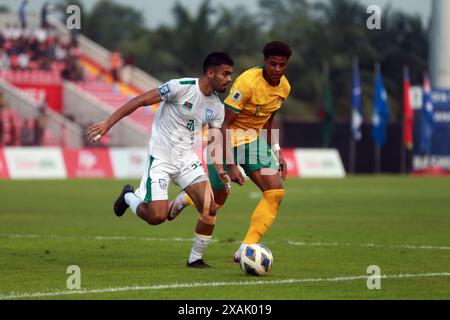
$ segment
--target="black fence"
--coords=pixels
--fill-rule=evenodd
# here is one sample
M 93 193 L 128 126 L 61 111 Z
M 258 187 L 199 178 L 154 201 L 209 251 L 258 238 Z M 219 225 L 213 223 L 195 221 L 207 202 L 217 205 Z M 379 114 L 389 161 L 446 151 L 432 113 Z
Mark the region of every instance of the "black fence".
M 391 123 L 387 129 L 387 144 L 381 149 L 380 158 L 380 173 L 394 173 L 409 172 L 411 169 L 411 154 L 409 151 L 402 157 L 402 125 L 398 123 Z M 321 123 L 316 123 L 294 122 L 283 119 L 281 135 L 282 146 L 288 148 L 322 148 L 322 140 Z M 375 146 L 374 141 L 372 138 L 372 125 L 368 123 L 362 125 L 362 140 L 355 145 L 355 156 L 354 173 L 363 174 L 376 173 Z M 344 165 L 347 172 L 349 172 L 350 145 L 351 139 L 350 123 L 335 123 L 335 130 L 331 144 L 329 147 L 338 150 Z

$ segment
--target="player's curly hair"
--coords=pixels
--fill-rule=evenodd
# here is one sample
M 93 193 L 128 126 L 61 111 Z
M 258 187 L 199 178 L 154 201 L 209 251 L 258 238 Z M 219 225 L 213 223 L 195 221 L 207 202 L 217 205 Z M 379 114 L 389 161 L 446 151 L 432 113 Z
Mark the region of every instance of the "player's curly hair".
M 268 43 L 264 46 L 263 52 L 265 60 L 266 59 L 271 56 L 279 56 L 286 57 L 289 59 L 292 54 L 292 51 L 288 44 L 285 43 L 281 41 L 272 41 Z

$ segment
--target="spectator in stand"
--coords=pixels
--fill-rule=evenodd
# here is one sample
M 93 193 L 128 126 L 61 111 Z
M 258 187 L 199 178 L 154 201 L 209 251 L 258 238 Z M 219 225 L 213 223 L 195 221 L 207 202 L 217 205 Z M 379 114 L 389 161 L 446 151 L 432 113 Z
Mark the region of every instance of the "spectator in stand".
M 78 47 L 79 43 L 78 40 L 79 34 L 79 30 L 76 29 L 72 29 L 70 33 L 70 46 L 73 47 Z
M 39 67 L 41 70 L 45 70 L 47 71 L 51 70 L 51 66 L 52 60 L 50 56 L 48 54 L 48 47 L 46 43 L 41 43 L 39 47 L 38 54 L 37 58 L 39 62 Z
M 4 99 L 3 94 L 4 93 L 0 92 L 0 146 L 3 146 L 4 144 L 4 131 L 5 129 L 4 122 L 6 118 L 5 110 L 6 108 Z
M 8 55 L 3 48 L 0 48 L 0 70 L 8 70 L 10 67 L 10 59 Z
M 40 24 L 41 29 L 47 30 L 49 27 L 49 25 L 47 17 L 50 10 L 50 5 L 48 1 L 46 1 L 43 5 L 41 9 L 41 26 Z
M 27 34 L 17 25 L 6 24 L 6 27 L 0 33 L 0 69 L 21 70 L 60 70 L 63 68 L 62 64 L 55 67 L 54 62 L 64 63 L 69 56 L 74 60 L 78 60 L 81 54 L 80 49 L 76 46 L 71 46 L 70 39 L 59 38 L 50 24 L 46 30 L 41 28 Z M 83 73 L 78 61 L 68 63 L 65 72 L 66 78 L 75 81 L 83 80 Z
M 67 53 L 67 49 L 62 44 L 57 41 L 57 42 L 55 46 L 55 57 L 56 61 L 61 62 L 65 60 Z
M 3 49 L 9 57 L 12 53 L 12 49 L 13 45 L 11 40 L 6 40 L 3 45 Z
M 0 147 L 4 146 L 3 135 L 4 137 L 3 130 L 4 132 L 3 115 L 3 111 L 0 107 Z
M 22 30 L 28 29 L 27 28 L 26 9 L 26 8 L 28 1 L 29 0 L 23 0 L 20 6 L 19 11 L 19 17 L 21 25 Z
M 67 128 L 64 123 L 61 123 L 60 130 L 59 141 L 59 145 L 61 148 L 65 148 L 68 147 L 68 132 Z
M 35 35 L 36 34 L 31 34 L 26 40 L 26 48 L 32 51 L 33 53 L 36 52 L 39 47 L 39 44 Z
M 123 75 L 123 80 L 126 84 L 130 84 L 132 79 L 133 74 L 134 61 L 134 57 L 132 54 L 128 54 L 125 59 L 124 64 L 122 75 Z
M 36 120 L 35 131 L 35 144 L 39 146 L 41 146 L 43 142 L 44 135 L 47 125 L 48 118 L 47 120 L 46 105 L 44 100 L 43 106 L 42 104 L 39 108 L 38 115 Z
M 17 132 L 16 121 L 15 121 L 13 113 L 11 112 L 9 116 L 9 122 L 8 120 L 9 125 L 7 125 L 6 140 L 5 142 L 6 146 L 12 146 L 16 145 L 17 136 Z
M 13 70 L 19 70 L 19 62 L 18 55 L 16 54 L 12 54 L 10 57 L 10 69 Z
M 33 126 L 34 128 L 34 120 L 32 119 L 28 119 L 24 120 L 23 125 L 21 129 L 20 145 L 23 146 L 31 146 L 35 145 L 35 132 Z
M 77 46 L 72 46 L 72 44 L 69 48 L 69 53 L 72 58 L 73 56 L 73 58 L 78 60 L 79 59 L 81 55 L 81 51 L 79 47 Z
M 120 80 L 119 73 L 122 66 L 122 59 L 120 51 L 117 49 L 116 49 L 111 53 L 110 60 L 111 77 L 112 76 L 114 82 L 119 82 Z
M 22 70 L 28 70 L 29 65 L 30 61 L 30 56 L 32 55 L 28 52 L 23 52 L 19 54 L 18 57 L 19 68 Z
M 47 47 L 46 54 L 52 61 L 56 60 L 56 51 L 55 53 L 56 47 L 56 37 L 53 35 L 49 35 L 48 39 L 47 40 Z
M 40 28 L 35 31 L 35 35 L 39 43 L 43 43 L 47 41 L 48 35 L 48 33 L 46 29 L 45 29 Z
M 20 37 L 21 39 L 23 33 L 22 30 L 19 25 L 15 24 L 16 25 L 13 25 L 11 32 L 11 40 L 16 41 L 20 40 Z
M 5 40 L 10 40 L 12 37 L 12 30 L 13 32 L 12 25 L 10 23 L 6 23 L 6 24 L 2 31 L 2 36 L 3 36 Z

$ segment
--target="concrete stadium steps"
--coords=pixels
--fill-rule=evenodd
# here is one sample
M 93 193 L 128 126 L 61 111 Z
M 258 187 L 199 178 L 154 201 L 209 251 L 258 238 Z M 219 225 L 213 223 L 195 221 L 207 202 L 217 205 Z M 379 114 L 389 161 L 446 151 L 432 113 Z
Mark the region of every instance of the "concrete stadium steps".
M 109 85 L 105 83 L 93 82 L 77 83 L 76 86 L 85 91 L 93 96 L 107 105 L 111 107 L 112 111 L 116 110 L 133 98 L 135 96 L 124 96 L 114 88 L 114 85 Z M 138 123 L 146 128 L 150 126 L 153 120 L 153 113 L 150 107 L 141 108 L 132 113 L 128 118 Z
M 75 83 L 79 88 L 87 92 L 109 106 L 114 110 L 119 108 L 133 98 L 143 93 L 124 83 L 114 83 L 108 72 L 95 64 L 86 57 L 80 57 L 80 63 L 84 71 L 86 81 L 83 83 Z M 147 128 L 152 125 L 154 114 L 159 106 L 159 105 L 137 109 L 133 114 L 131 114 L 128 118 Z

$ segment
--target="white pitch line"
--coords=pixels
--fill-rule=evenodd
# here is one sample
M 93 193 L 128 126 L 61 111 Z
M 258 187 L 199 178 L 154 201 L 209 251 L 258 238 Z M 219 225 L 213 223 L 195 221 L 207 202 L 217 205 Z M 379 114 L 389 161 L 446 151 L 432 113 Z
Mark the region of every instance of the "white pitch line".
M 369 243 L 365 244 L 337 243 L 339 242 L 320 242 L 310 243 L 299 241 L 288 241 L 288 244 L 296 246 L 319 247 L 356 247 L 379 248 L 402 249 L 413 249 L 418 250 L 416 249 L 437 250 L 450 250 L 450 246 L 443 246 L 421 245 L 389 245 Z
M 40 298 L 60 296 L 112 293 L 135 291 L 144 291 L 170 289 L 191 288 L 216 287 L 237 286 L 275 285 L 286 284 L 311 283 L 318 282 L 337 282 L 361 280 L 366 280 L 370 276 L 364 275 L 359 276 L 343 276 L 331 278 L 301 279 L 271 280 L 228 282 L 199 282 L 179 284 L 178 283 L 163 285 L 137 286 L 110 288 L 83 290 L 46 292 L 26 293 L 21 293 L 17 294 L 13 292 L 5 295 L 0 295 L 0 300 L 7 300 L 27 298 Z M 399 279 L 414 278 L 437 277 L 449 277 L 450 273 L 446 272 L 441 272 L 437 273 L 406 274 L 390 275 L 385 275 L 378 277 L 382 279 Z
M 157 242 L 161 241 L 188 242 L 192 242 L 192 238 L 181 238 L 177 237 L 167 238 L 145 237 L 119 236 L 73 236 L 47 235 L 27 234 L 29 235 L 21 234 L 0 234 L 0 237 L 23 239 L 83 239 L 88 240 L 111 241 L 153 241 Z M 315 247 L 356 247 L 379 248 L 401 249 L 424 250 L 450 250 L 450 246 L 418 245 L 402 245 L 376 244 L 372 243 L 362 244 L 342 243 L 336 242 L 309 242 L 289 240 L 283 243 L 296 246 Z M 268 241 L 264 244 L 273 244 L 283 242 L 281 241 Z M 230 242 L 228 241 L 223 241 L 213 238 L 211 242 Z M 235 241 L 231 241 L 231 243 L 238 243 L 242 242 L 237 240 Z
M 135 237 L 115 236 L 94 236 L 93 239 L 96 240 L 104 240 L 108 241 L 115 240 L 128 240 L 149 241 L 165 241 L 184 242 L 192 242 L 192 238 L 180 238 L 176 237 L 170 238 L 164 238 L 144 237 Z
M 118 236 L 73 236 L 69 235 L 65 236 L 59 235 L 48 235 L 26 234 L 27 235 L 21 234 L 0 234 L 0 237 L 12 238 L 21 239 L 73 239 L 109 241 L 119 240 L 120 241 L 127 241 L 131 240 L 142 241 L 163 241 L 186 242 L 192 242 L 192 238 L 181 238 L 177 237 L 167 238 L 145 237 Z

